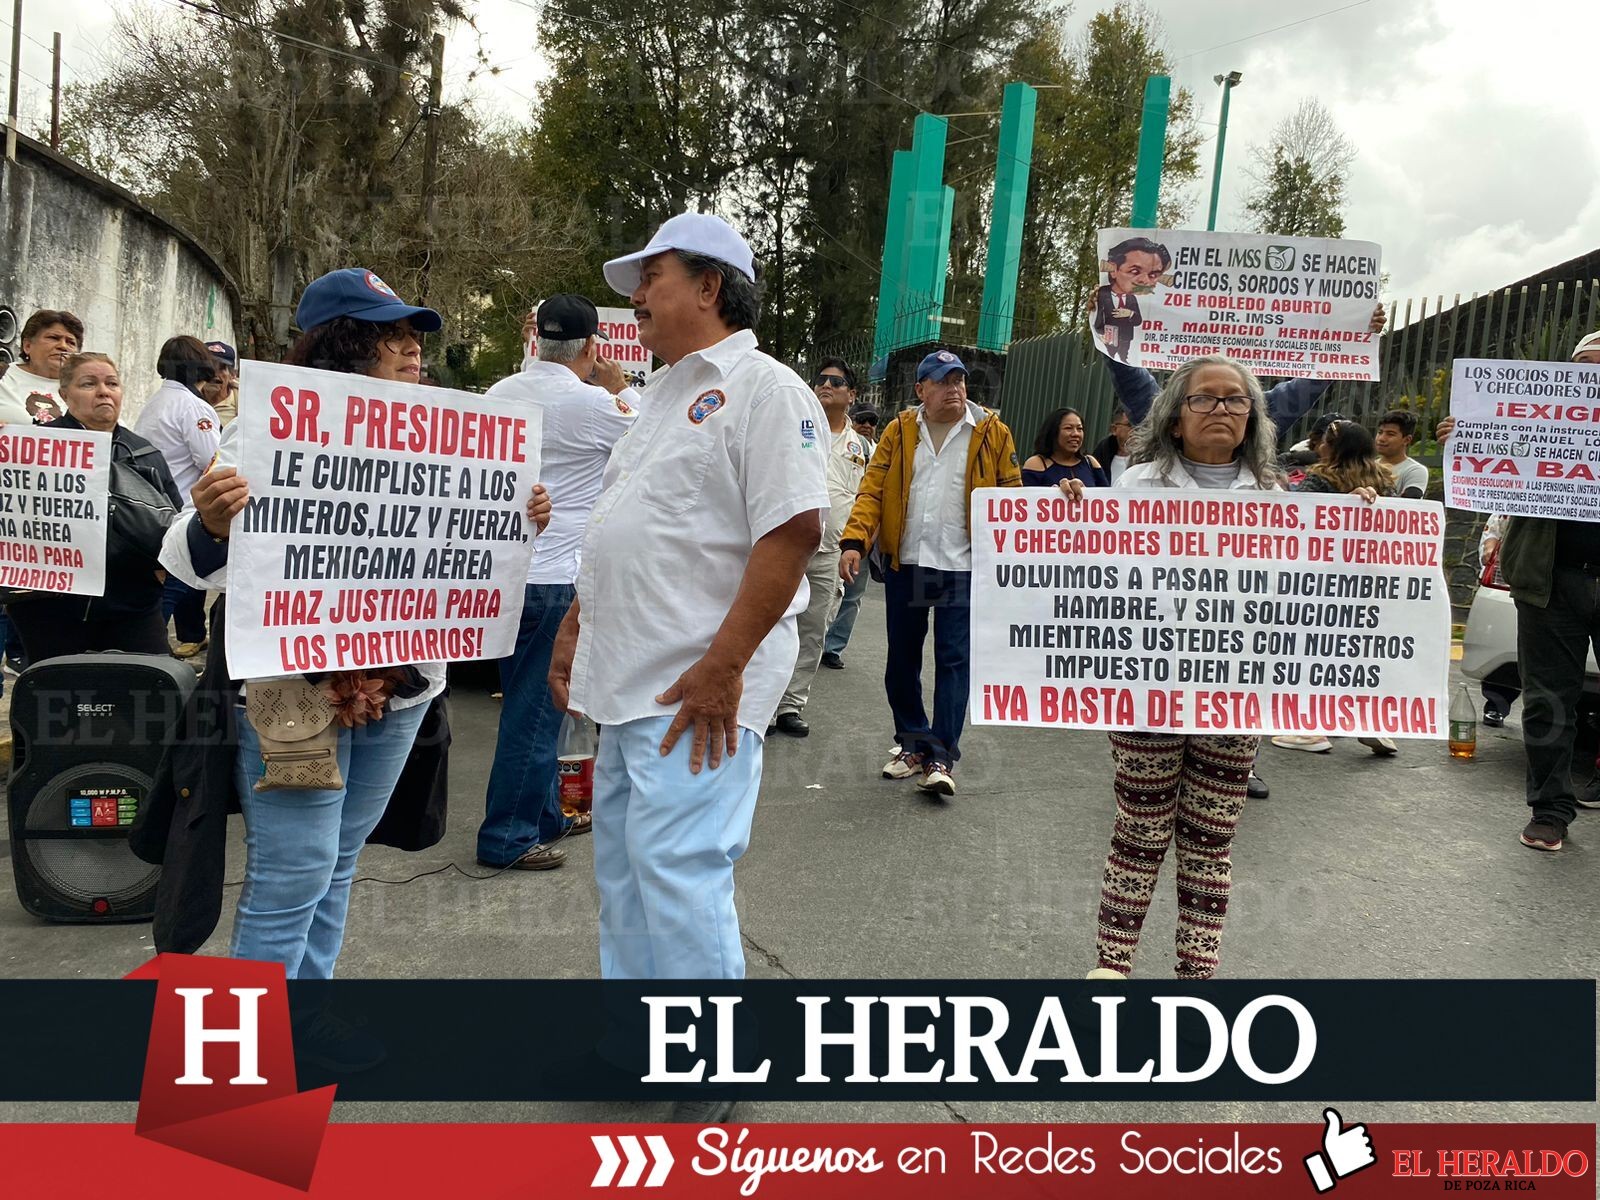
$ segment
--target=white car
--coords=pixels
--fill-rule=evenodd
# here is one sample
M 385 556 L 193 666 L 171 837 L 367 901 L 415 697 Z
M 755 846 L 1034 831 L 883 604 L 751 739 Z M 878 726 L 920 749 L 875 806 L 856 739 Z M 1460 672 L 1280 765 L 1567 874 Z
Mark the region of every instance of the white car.
M 1468 678 L 1481 683 L 1500 684 L 1511 691 L 1520 691 L 1520 675 L 1518 661 L 1518 619 L 1516 607 L 1505 584 L 1501 581 L 1497 556 L 1491 555 L 1481 575 L 1480 586 L 1474 595 L 1463 637 L 1462 672 Z M 1591 643 L 1587 664 L 1586 691 L 1600 694 L 1600 669 Z

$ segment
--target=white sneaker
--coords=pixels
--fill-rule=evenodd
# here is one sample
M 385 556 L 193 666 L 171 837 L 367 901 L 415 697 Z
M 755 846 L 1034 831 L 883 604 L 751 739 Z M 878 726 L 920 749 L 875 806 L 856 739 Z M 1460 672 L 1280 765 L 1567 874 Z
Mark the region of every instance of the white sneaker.
M 917 785 L 918 790 L 926 793 L 952 797 L 956 789 L 950 770 L 945 764 L 935 761 L 930 761 L 923 770 L 922 776 Z
M 1272 745 L 1282 748 L 1298 750 L 1313 753 L 1326 753 L 1332 750 L 1332 743 L 1323 735 L 1278 735 L 1271 738 Z
M 1385 737 L 1375 737 L 1371 738 L 1357 738 L 1360 744 L 1371 749 L 1376 756 L 1391 756 L 1397 754 L 1397 745 L 1392 739 Z
M 1086 981 L 1112 981 L 1121 982 L 1126 981 L 1127 976 L 1115 970 L 1104 968 L 1096 968 L 1088 973 L 1085 977 Z
M 881 774 L 884 779 L 904 780 L 918 773 L 920 769 L 920 759 L 918 755 L 906 752 L 897 748 L 895 754 L 883 768 Z

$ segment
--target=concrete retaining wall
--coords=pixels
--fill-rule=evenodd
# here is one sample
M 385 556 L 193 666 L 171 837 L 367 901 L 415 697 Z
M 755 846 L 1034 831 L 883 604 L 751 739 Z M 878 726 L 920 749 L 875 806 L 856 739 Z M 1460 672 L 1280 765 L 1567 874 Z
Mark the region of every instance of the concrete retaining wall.
M 0 160 L 0 304 L 13 309 L 19 323 L 38 308 L 65 308 L 79 315 L 86 324 L 85 349 L 109 353 L 118 364 L 124 381 L 124 423 L 129 423 L 158 382 L 155 366 L 160 345 L 177 333 L 236 343 L 237 288 L 211 255 L 183 232 L 141 205 L 133 195 L 32 140 L 20 137 L 17 163 Z

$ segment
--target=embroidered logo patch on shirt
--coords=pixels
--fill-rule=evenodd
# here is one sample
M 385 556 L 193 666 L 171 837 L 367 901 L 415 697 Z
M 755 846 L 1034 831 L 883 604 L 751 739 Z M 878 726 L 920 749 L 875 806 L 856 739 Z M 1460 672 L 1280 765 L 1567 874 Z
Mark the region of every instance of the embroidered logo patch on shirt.
M 207 432 L 213 429 L 213 422 L 207 418 L 200 418 L 196 424 L 196 428 L 201 431 Z
M 630 406 L 619 396 L 613 396 L 612 401 L 618 412 L 625 416 L 631 416 L 635 415 L 635 410 Z
M 726 404 L 726 398 L 723 392 L 714 389 L 703 393 L 695 399 L 688 409 L 688 418 L 692 424 L 700 424 Z
M 816 426 L 814 420 L 807 418 L 801 418 L 800 423 L 801 449 L 814 449 L 816 444 Z

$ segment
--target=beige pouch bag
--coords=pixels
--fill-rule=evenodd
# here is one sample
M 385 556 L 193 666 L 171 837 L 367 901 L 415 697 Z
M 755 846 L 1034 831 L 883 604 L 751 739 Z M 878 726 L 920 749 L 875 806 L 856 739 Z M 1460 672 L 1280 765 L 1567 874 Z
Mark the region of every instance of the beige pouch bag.
M 262 777 L 255 783 L 255 791 L 282 789 L 339 789 L 344 783 L 337 756 L 339 727 L 335 723 L 335 710 L 321 688 L 298 676 L 287 679 L 250 681 L 246 688 L 246 714 L 257 734 L 264 766 Z

